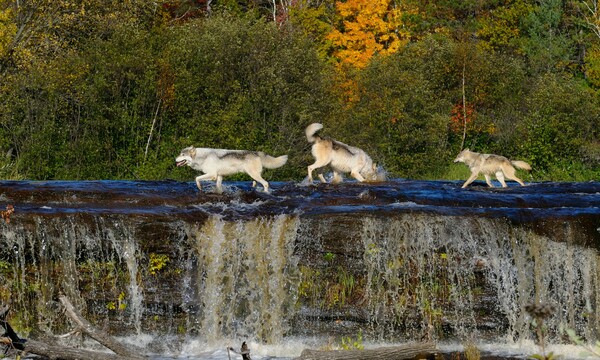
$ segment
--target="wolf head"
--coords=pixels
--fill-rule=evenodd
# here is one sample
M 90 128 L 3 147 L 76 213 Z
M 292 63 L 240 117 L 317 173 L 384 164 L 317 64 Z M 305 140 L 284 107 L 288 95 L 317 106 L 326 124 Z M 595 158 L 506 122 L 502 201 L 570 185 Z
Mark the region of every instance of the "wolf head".
M 471 152 L 468 148 L 461 151 L 454 160 L 455 164 L 456 162 L 460 162 L 465 163 L 467 160 Z
M 188 165 L 192 162 L 195 157 L 196 153 L 196 149 L 193 145 L 189 147 L 183 149 L 178 157 L 176 157 L 176 164 L 178 167 L 181 166 Z
M 361 174 L 365 179 L 365 181 L 372 182 L 377 182 L 386 181 L 387 177 L 387 173 L 382 166 L 379 166 L 375 163 L 371 162 L 371 163 L 367 165 L 361 170 Z

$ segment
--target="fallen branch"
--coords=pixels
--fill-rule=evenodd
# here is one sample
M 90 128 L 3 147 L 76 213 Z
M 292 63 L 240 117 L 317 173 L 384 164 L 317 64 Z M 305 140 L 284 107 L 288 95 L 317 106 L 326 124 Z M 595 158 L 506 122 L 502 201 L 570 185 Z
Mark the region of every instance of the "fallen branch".
M 379 359 L 392 360 L 404 360 L 416 358 L 417 356 L 422 357 L 433 354 L 437 352 L 435 345 L 430 343 L 417 343 L 391 347 L 384 347 L 375 349 L 353 350 L 344 350 L 324 351 L 307 349 L 303 350 L 300 357 L 294 360 L 375 360 Z
M 60 296 L 60 300 L 70 318 L 77 324 L 81 331 L 119 355 L 135 359 L 145 358 L 142 354 L 144 353 L 143 349 L 133 345 L 127 347 L 122 344 L 107 334 L 99 331 L 90 323 L 78 313 L 67 297 L 63 295 L 64 296 Z
M 81 332 L 96 340 L 107 348 L 107 351 L 95 351 L 68 347 L 35 340 L 19 338 L 5 318 L 8 311 L 8 307 L 0 309 L 0 324 L 5 328 L 5 332 L 0 338 L 0 344 L 11 347 L 24 353 L 30 353 L 56 360 L 77 360 L 81 359 L 92 360 L 136 360 L 147 359 L 147 357 L 142 349 L 136 346 L 125 346 L 107 334 L 98 330 L 78 313 L 71 303 L 65 296 L 61 296 L 60 299 L 65 308 L 68 315 L 77 325 L 76 332 Z
M 77 360 L 81 359 L 92 360 L 123 360 L 140 359 L 140 356 L 134 358 L 112 353 L 79 349 L 58 345 L 51 344 L 44 342 L 28 339 L 24 346 L 24 352 L 38 355 L 52 359 L 63 360 Z

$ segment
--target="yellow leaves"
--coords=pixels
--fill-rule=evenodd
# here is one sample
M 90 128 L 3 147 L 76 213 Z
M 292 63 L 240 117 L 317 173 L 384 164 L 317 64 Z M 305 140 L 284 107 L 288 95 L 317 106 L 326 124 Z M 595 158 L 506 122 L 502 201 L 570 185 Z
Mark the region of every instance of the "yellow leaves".
M 110 310 L 115 310 L 124 311 L 127 307 L 127 303 L 125 302 L 126 294 L 122 291 L 119 295 L 116 303 L 112 301 L 107 304 L 107 309 Z
M 585 60 L 585 67 L 586 77 L 591 84 L 596 87 L 600 89 L 600 46 L 597 44 L 592 44 L 586 53 Z
M 403 29 L 402 18 L 403 11 L 409 11 L 396 6 L 392 0 L 348 0 L 344 2 L 336 1 L 336 9 L 342 20 L 342 25 L 340 29 L 334 29 L 326 38 L 332 42 L 334 49 L 334 56 L 342 66 L 347 65 L 358 68 L 364 68 L 372 57 L 376 54 L 387 55 L 395 52 L 408 41 L 409 33 Z
M 479 27 L 477 34 L 480 38 L 487 40 L 483 45 L 488 48 L 496 48 L 510 46 L 512 42 L 519 38 L 520 34 L 520 20 L 533 10 L 532 5 L 522 0 L 516 0 L 514 1 L 508 1 L 506 5 L 496 8 L 488 13 L 481 16 L 479 22 Z
M 161 270 L 166 267 L 168 263 L 170 260 L 168 256 L 163 254 L 158 254 L 152 253 L 150 254 L 149 265 L 149 270 L 150 274 L 155 275 Z
M 16 24 L 12 20 L 12 12 L 10 8 L 4 9 L 4 1 L 0 0 L 0 58 L 6 55 L 7 51 L 9 50 L 17 30 Z

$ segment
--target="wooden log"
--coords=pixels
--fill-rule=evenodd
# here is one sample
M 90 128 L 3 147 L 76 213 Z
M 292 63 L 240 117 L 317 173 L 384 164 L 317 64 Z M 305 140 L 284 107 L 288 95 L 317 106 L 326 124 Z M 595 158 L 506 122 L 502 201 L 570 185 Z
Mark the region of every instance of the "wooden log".
M 435 345 L 430 343 L 415 343 L 398 346 L 388 347 L 383 347 L 374 349 L 354 350 L 342 350 L 326 351 L 306 349 L 302 351 L 301 356 L 294 360 L 376 360 L 380 359 L 391 360 L 403 360 L 425 358 L 434 354 L 437 352 Z
M 23 353 L 29 353 L 38 355 L 52 359 L 61 360 L 79 360 L 83 359 L 90 360 L 127 360 L 140 359 L 140 357 L 136 357 L 134 358 L 113 353 L 87 350 L 74 348 L 58 345 L 51 344 L 44 342 L 28 339 L 24 344 Z
M 125 346 L 107 334 L 99 331 L 88 321 L 80 315 L 66 296 L 60 296 L 60 300 L 67 312 L 69 316 L 79 327 L 83 332 L 120 356 L 133 359 L 142 359 L 147 357 L 143 355 L 144 350 L 134 345 Z

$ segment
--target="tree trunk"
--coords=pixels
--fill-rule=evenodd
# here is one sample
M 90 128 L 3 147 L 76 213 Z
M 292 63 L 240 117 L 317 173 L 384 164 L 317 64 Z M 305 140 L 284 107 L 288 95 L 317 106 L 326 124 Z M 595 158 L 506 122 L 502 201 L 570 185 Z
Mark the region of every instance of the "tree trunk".
M 418 356 L 426 357 L 437 352 L 434 344 L 428 343 L 417 343 L 391 347 L 384 347 L 375 349 L 323 351 L 306 349 L 302 352 L 301 356 L 294 360 L 376 360 L 380 359 L 391 360 L 403 360 L 412 359 Z

